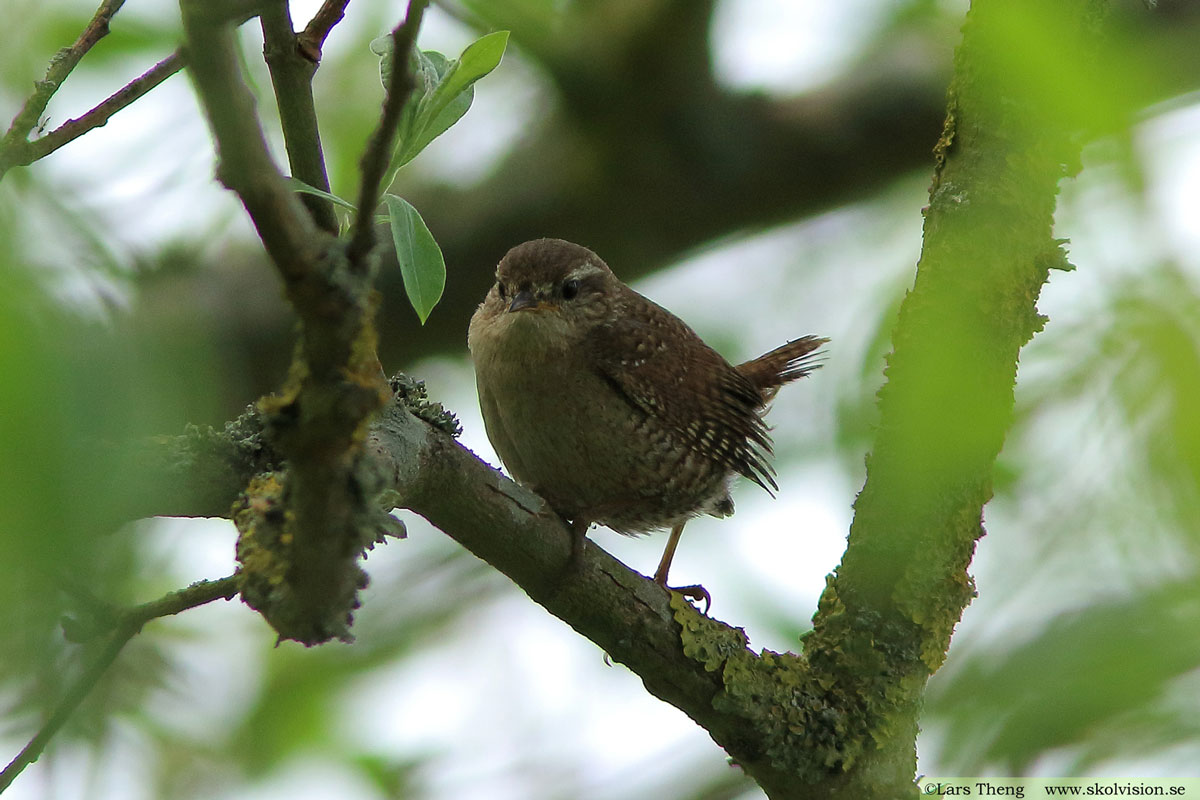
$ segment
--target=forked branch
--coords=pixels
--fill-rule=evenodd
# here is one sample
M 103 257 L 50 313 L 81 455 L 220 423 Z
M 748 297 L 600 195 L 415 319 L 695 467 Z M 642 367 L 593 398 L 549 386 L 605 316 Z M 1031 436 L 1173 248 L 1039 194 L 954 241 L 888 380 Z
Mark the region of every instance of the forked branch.
M 129 609 L 119 615 L 101 650 L 72 685 L 38 732 L 0 774 L 0 792 L 4 791 L 23 770 L 38 759 L 51 739 L 94 687 L 128 642 L 152 619 L 172 615 L 220 599 L 230 599 L 238 593 L 239 578 L 236 574 L 217 580 L 197 582 L 184 589 L 172 592 L 158 599 Z

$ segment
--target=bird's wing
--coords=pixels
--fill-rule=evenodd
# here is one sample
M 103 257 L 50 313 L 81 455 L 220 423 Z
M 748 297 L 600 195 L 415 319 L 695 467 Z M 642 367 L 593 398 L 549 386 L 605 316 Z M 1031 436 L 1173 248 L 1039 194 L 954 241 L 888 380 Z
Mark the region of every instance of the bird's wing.
M 772 446 L 761 413 L 763 401 L 761 392 L 741 373 L 707 345 L 680 319 L 653 304 L 661 313 L 648 313 L 640 303 L 623 304 L 622 313 L 593 329 L 588 339 L 591 359 L 604 379 L 616 388 L 631 405 L 657 420 L 696 452 L 754 481 L 769 492 L 777 488 L 768 459 Z

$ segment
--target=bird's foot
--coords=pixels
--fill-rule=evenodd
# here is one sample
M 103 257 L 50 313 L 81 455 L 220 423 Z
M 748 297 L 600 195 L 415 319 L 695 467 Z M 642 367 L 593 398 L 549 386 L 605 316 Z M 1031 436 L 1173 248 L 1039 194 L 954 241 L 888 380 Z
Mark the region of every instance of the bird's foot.
M 694 601 L 704 601 L 704 607 L 703 614 L 707 617 L 711 604 L 711 596 L 707 590 L 701 585 L 697 584 L 678 587 L 667 586 L 661 582 L 655 581 L 669 592 L 678 593 L 684 597 Z

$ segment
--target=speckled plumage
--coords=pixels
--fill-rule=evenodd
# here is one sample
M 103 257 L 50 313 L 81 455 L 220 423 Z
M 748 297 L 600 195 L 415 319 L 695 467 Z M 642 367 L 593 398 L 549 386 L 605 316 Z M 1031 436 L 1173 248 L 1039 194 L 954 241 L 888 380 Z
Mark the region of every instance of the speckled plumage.
M 498 264 L 497 281 L 471 320 L 468 340 L 475 368 L 482 412 L 490 441 L 515 478 L 543 495 L 559 514 L 578 523 L 600 522 L 627 534 L 677 526 L 700 513 L 724 516 L 733 512 L 728 486 L 738 473 L 769 490 L 776 488 L 768 458 L 772 449 L 762 412 L 779 387 L 818 368 L 812 354 L 826 340 L 805 336 L 736 368 L 704 343 L 683 321 L 620 282 L 593 251 L 561 240 L 540 239 L 514 247 Z

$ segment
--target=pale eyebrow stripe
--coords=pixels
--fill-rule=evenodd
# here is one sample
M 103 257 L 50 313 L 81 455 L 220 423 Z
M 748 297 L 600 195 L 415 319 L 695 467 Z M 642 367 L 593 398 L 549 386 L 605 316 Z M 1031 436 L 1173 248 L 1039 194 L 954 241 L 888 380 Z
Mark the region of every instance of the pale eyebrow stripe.
M 589 262 L 584 263 L 567 274 L 566 280 L 581 280 L 594 275 L 602 275 L 604 272 L 603 268 Z

